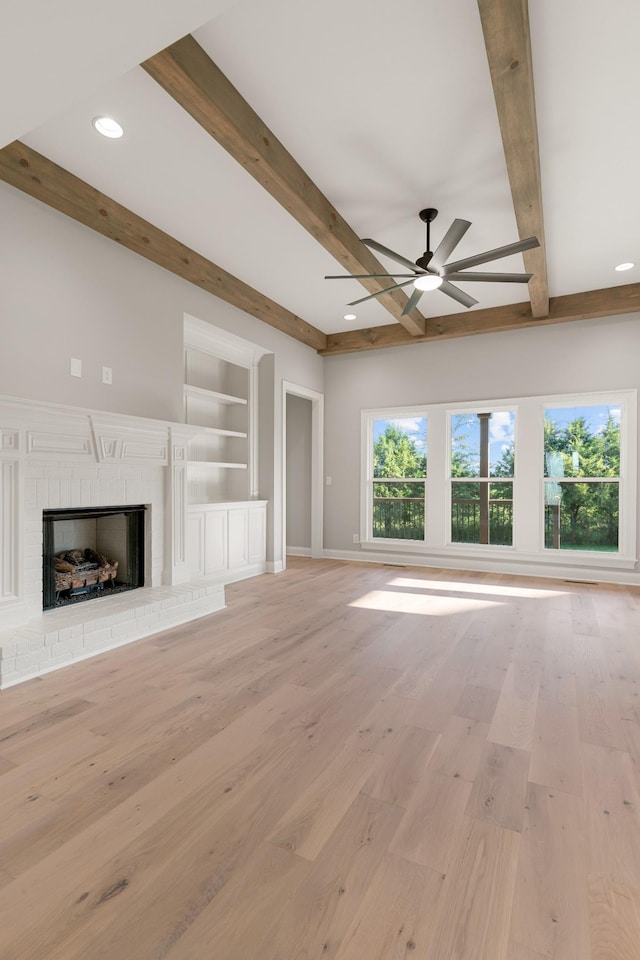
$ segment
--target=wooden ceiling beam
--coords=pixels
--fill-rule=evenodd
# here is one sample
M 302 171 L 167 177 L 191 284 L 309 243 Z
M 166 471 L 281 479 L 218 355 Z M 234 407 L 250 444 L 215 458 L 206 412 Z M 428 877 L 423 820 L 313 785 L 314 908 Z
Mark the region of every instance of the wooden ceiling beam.
M 17 140 L 0 151 L 0 178 L 13 186 L 169 271 L 318 351 L 327 345 L 327 335 L 216 265 L 69 172 Z
M 318 352 L 326 356 L 426 342 L 512 330 L 532 328 L 548 325 L 640 312 L 640 282 L 575 294 L 550 298 L 549 314 L 543 318 L 535 318 L 527 302 L 478 310 L 471 313 L 465 312 L 427 319 L 427 328 L 425 334 L 416 338 L 410 336 L 395 324 L 328 335 L 327 348 Z
M 525 271 L 533 274 L 529 287 L 532 315 L 537 318 L 545 317 L 549 310 L 549 299 L 545 248 L 539 151 L 528 8 L 527 0 L 478 0 L 478 4 L 498 115 L 514 208 L 520 239 L 535 235 L 540 242 L 540 247 L 523 253 Z
M 188 35 L 141 64 L 150 76 L 219 143 L 351 274 L 386 273 L 384 268 L 292 156 L 194 39 Z M 415 310 L 408 316 L 401 316 L 408 297 L 400 290 L 378 296 L 378 300 L 411 335 L 423 334 L 426 320 Z M 388 281 L 371 279 L 359 281 L 371 293 L 376 293 L 389 285 Z

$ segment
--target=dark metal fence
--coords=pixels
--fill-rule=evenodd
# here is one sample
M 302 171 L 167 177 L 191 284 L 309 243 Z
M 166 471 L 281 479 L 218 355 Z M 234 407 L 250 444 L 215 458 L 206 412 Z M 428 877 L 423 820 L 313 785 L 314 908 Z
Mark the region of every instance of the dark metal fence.
M 425 507 L 423 497 L 407 498 L 375 497 L 373 503 L 373 538 L 423 540 L 425 527 Z M 561 545 L 569 549 L 594 549 L 615 551 L 618 547 L 617 524 L 612 532 L 598 528 L 591 529 L 580 527 L 576 533 L 571 529 L 568 518 L 562 512 L 559 506 L 547 504 L 545 508 L 545 547 L 558 549 Z M 453 498 L 451 513 L 451 540 L 457 543 L 481 543 L 480 510 L 480 500 L 469 498 Z M 513 500 L 489 500 L 489 543 L 496 545 L 513 545 Z
M 424 536 L 424 498 L 373 498 L 373 538 L 408 539 L 422 540 Z M 480 543 L 480 504 L 478 500 L 455 498 L 452 502 L 452 541 L 462 543 Z M 513 500 L 494 500 L 489 502 L 489 543 L 500 545 L 512 545 Z
M 424 539 L 424 498 L 373 498 L 373 538 L 408 539 Z
M 452 498 L 451 538 L 453 542 L 466 543 L 481 543 L 480 530 L 480 501 L 464 498 Z M 512 545 L 513 539 L 513 500 L 490 500 L 489 505 L 489 543 L 497 545 Z

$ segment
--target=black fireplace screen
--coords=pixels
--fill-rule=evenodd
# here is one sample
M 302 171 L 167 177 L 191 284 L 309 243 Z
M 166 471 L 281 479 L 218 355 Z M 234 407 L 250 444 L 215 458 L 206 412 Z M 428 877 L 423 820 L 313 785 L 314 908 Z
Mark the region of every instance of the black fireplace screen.
M 43 610 L 48 609 L 117 592 L 134 589 L 144 585 L 145 505 L 140 505 L 48 510 L 43 512 Z

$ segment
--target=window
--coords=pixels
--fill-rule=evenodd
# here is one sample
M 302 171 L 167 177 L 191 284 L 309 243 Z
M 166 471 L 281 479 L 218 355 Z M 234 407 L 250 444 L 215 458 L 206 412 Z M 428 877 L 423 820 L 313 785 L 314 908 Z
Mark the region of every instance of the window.
M 636 561 L 637 391 L 623 390 L 613 393 L 532 397 L 363 411 L 360 541 L 375 550 L 444 558 L 470 556 L 489 559 L 508 555 L 510 561 L 633 569 Z
M 513 486 L 515 447 L 515 411 L 505 411 L 453 414 L 450 419 L 451 443 L 451 541 L 457 543 L 508 545 L 513 544 Z
M 425 534 L 426 439 L 426 418 L 417 416 L 373 420 L 372 534 L 374 538 L 413 540 L 424 540 Z
M 545 549 L 588 550 L 617 552 L 619 545 L 620 456 L 621 407 L 619 403 L 546 408 L 544 414 L 544 527 Z

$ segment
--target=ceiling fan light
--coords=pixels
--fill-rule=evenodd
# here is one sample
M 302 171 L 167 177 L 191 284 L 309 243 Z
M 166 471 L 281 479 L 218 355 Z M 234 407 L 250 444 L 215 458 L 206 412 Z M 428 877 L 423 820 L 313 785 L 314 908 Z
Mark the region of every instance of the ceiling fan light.
M 434 274 L 426 274 L 418 277 L 414 282 L 414 288 L 423 292 L 434 290 L 440 287 L 443 282 L 443 278 Z

